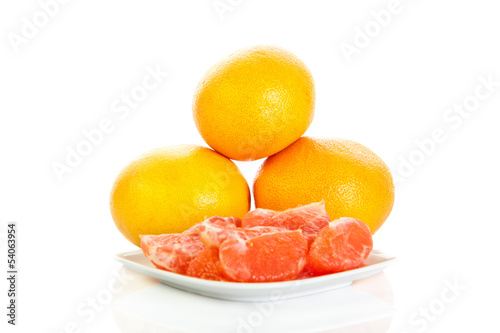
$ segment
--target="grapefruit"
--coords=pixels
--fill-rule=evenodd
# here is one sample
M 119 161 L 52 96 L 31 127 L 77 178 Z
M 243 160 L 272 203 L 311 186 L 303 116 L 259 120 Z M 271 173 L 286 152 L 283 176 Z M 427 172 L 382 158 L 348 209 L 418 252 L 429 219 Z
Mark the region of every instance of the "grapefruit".
M 158 268 L 172 272 L 181 274 L 185 274 L 191 261 L 205 248 L 198 235 L 168 234 L 162 235 L 141 235 L 141 248 L 146 257 Z
M 248 212 L 242 219 L 242 227 L 262 226 L 269 225 L 270 221 L 270 220 L 277 212 L 273 210 L 271 210 L 258 208 L 256 209 Z
M 360 220 L 352 218 L 342 218 L 332 222 L 320 231 L 312 244 L 308 253 L 307 262 L 307 270 L 319 275 L 339 272 L 360 267 L 363 263 L 370 253 L 373 247 L 372 235 L 368 226 Z
M 317 139 L 306 137 L 302 137 L 278 153 L 267 158 L 262 165 L 254 182 L 255 207 L 280 211 L 314 202 L 325 200 L 326 210 L 332 219 L 348 216 L 362 220 L 369 226 L 372 234 L 378 230 L 390 214 L 394 201 L 394 186 L 392 176 L 386 164 L 372 151 L 359 143 L 342 139 Z
M 192 145 L 178 145 L 154 150 L 140 157 L 131 163 L 120 172 L 111 190 L 110 202 L 111 214 L 118 229 L 131 243 L 140 246 L 139 234 L 156 235 L 170 233 L 180 233 L 213 215 L 243 217 L 250 209 L 250 194 L 248 185 L 235 164 L 227 158 L 208 148 Z
M 256 160 L 279 152 L 303 135 L 312 121 L 314 115 L 315 93 L 313 80 L 310 72 L 303 62 L 293 54 L 283 48 L 268 46 L 256 46 L 235 52 L 212 67 L 204 76 L 197 87 L 193 104 L 193 117 L 199 132 L 207 144 L 220 153 L 234 160 Z
M 323 200 L 322 202 L 314 203 L 293 208 L 280 212 L 268 210 L 257 209 L 246 214 L 243 218 L 242 223 L 242 227 L 252 227 L 260 225 L 268 226 L 272 226 L 289 230 L 300 230 L 307 239 L 309 244 L 311 244 L 319 231 L 331 221 L 329 216 L 325 209 L 325 204 Z M 273 212 L 272 216 L 270 212 Z
M 205 249 L 198 254 L 190 263 L 185 275 L 189 276 L 208 280 L 221 281 L 229 281 L 224 275 L 221 263 L 219 258 L 219 254 L 218 249 Z
M 284 229 L 270 226 L 258 226 L 251 228 L 233 228 L 231 227 L 227 228 L 207 225 L 202 228 L 198 229 L 200 230 L 199 234 L 204 245 L 209 248 L 219 248 L 220 246 L 225 240 L 235 238 L 243 240 L 247 240 L 261 235 L 285 231 Z
M 300 231 L 286 231 L 267 234 L 246 240 L 235 238 L 228 239 L 223 242 L 219 249 L 219 257 L 225 274 L 235 281 L 244 282 L 266 282 L 283 281 L 293 279 L 298 276 L 305 264 L 308 247 L 307 241 Z

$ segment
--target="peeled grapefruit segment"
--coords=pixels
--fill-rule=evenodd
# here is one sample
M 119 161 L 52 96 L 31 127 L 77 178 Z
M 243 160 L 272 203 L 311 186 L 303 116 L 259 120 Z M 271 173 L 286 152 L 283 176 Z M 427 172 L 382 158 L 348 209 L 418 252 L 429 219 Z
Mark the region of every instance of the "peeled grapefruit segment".
M 241 219 L 236 217 L 225 217 L 215 216 L 207 219 L 202 222 L 201 223 L 202 226 L 205 225 L 215 226 L 223 228 L 230 228 L 241 227 Z
M 181 233 L 187 235 L 198 235 L 204 230 L 206 226 L 210 226 L 220 228 L 235 228 L 241 226 L 241 219 L 234 217 L 226 217 L 214 216 L 205 220 L 200 223 L 196 224 L 187 230 Z
M 307 241 L 300 231 L 284 231 L 267 234 L 246 240 L 235 238 L 225 240 L 221 245 L 219 251 L 219 257 L 225 274 L 235 281 L 244 282 L 269 282 L 290 280 L 296 278 L 305 265 L 308 247 Z
M 317 274 L 326 274 L 339 272 L 360 267 L 371 252 L 373 245 L 372 236 L 369 228 L 365 223 L 360 220 L 352 218 L 341 218 L 330 223 L 320 231 L 311 246 L 308 253 L 306 269 Z
M 301 230 L 303 234 L 307 239 L 309 244 L 311 244 L 319 231 L 330 223 L 330 218 L 325 208 L 325 201 L 306 205 L 293 208 L 280 212 L 276 212 L 271 210 L 259 209 L 246 214 L 242 221 L 242 227 L 251 227 L 259 225 L 273 226 L 291 230 Z M 273 215 L 269 217 L 272 211 Z M 260 211 L 256 213 L 252 212 Z
M 190 263 L 188 268 L 186 272 L 186 275 L 199 278 L 208 280 L 221 281 L 227 281 L 229 280 L 225 277 L 219 257 L 219 253 L 218 249 L 205 249 L 198 254 Z
M 265 226 L 270 225 L 270 220 L 277 212 L 277 211 L 266 209 L 258 208 L 248 212 L 242 219 L 242 227 Z
M 140 245 L 146 257 L 158 268 L 176 273 L 185 274 L 191 261 L 195 257 L 203 250 L 206 248 L 202 243 L 199 235 L 169 234 L 165 234 L 163 235 L 140 235 L 141 241 Z
M 194 227 L 196 232 L 200 235 L 202 242 L 209 248 L 218 248 L 221 242 L 234 233 L 230 230 L 238 230 L 241 225 L 241 219 L 233 217 L 229 217 L 225 218 L 216 216 L 211 218 L 207 219 Z
M 307 262 L 304 268 L 295 279 L 297 280 L 306 279 L 317 276 L 315 273 L 307 269 Z
M 272 233 L 285 231 L 285 229 L 274 227 L 261 226 L 250 228 L 223 228 L 209 225 L 205 225 L 204 227 L 200 229 L 200 235 L 202 243 L 208 248 L 219 248 L 220 246 L 225 240 L 235 238 L 243 240 L 247 240 L 259 236 Z
M 286 229 L 277 227 L 269 226 L 254 226 L 256 227 L 244 228 L 241 229 L 244 231 L 244 237 L 246 237 L 246 239 L 251 239 L 260 236 L 268 234 L 270 234 L 289 231 Z

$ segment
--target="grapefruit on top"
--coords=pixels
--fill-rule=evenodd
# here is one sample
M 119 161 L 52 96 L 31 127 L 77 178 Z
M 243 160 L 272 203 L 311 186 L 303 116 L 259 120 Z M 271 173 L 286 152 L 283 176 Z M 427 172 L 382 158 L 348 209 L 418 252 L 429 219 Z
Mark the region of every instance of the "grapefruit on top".
M 381 158 L 365 146 L 352 141 L 341 139 L 317 139 L 306 137 L 302 137 L 285 149 L 267 158 L 261 167 L 254 182 L 255 207 L 280 211 L 314 202 L 325 200 L 327 211 L 331 219 L 335 219 L 347 216 L 361 220 L 368 225 L 373 234 L 378 230 L 390 214 L 394 201 L 394 186 L 392 176 L 388 168 Z
M 235 52 L 212 67 L 201 80 L 196 90 L 193 105 L 193 117 L 199 132 L 208 145 L 220 153 L 234 160 L 256 160 L 277 153 L 299 138 L 307 130 L 314 116 L 315 92 L 313 80 L 310 71 L 300 59 L 285 49 L 268 46 L 256 46 Z

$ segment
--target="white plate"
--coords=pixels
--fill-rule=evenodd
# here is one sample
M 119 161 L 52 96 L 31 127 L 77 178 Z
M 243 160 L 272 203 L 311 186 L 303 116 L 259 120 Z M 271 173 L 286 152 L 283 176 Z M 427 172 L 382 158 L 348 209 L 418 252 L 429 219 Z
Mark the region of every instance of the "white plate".
M 373 275 L 381 271 L 395 261 L 395 257 L 374 249 L 365 262 L 363 267 L 343 272 L 300 280 L 264 283 L 244 283 L 213 281 L 200 279 L 169 272 L 155 268 L 140 250 L 135 250 L 116 254 L 114 258 L 133 270 L 155 278 L 167 285 L 193 293 L 221 299 L 237 301 L 273 301 L 312 294 L 326 291 L 350 285 L 354 281 Z

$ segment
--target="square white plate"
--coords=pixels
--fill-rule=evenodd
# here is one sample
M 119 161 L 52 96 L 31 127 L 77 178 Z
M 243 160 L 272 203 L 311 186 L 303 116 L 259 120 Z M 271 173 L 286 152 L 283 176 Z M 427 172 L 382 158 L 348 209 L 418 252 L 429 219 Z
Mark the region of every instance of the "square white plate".
M 141 250 L 135 250 L 116 254 L 115 259 L 131 269 L 155 278 L 167 285 L 193 293 L 221 299 L 237 301 L 273 301 L 277 299 L 284 299 L 318 293 L 350 285 L 354 281 L 376 274 L 384 269 L 395 261 L 395 257 L 374 249 L 365 262 L 363 267 L 347 271 L 306 279 L 280 282 L 258 283 L 242 283 L 205 280 L 182 275 L 158 269 L 145 257 Z

